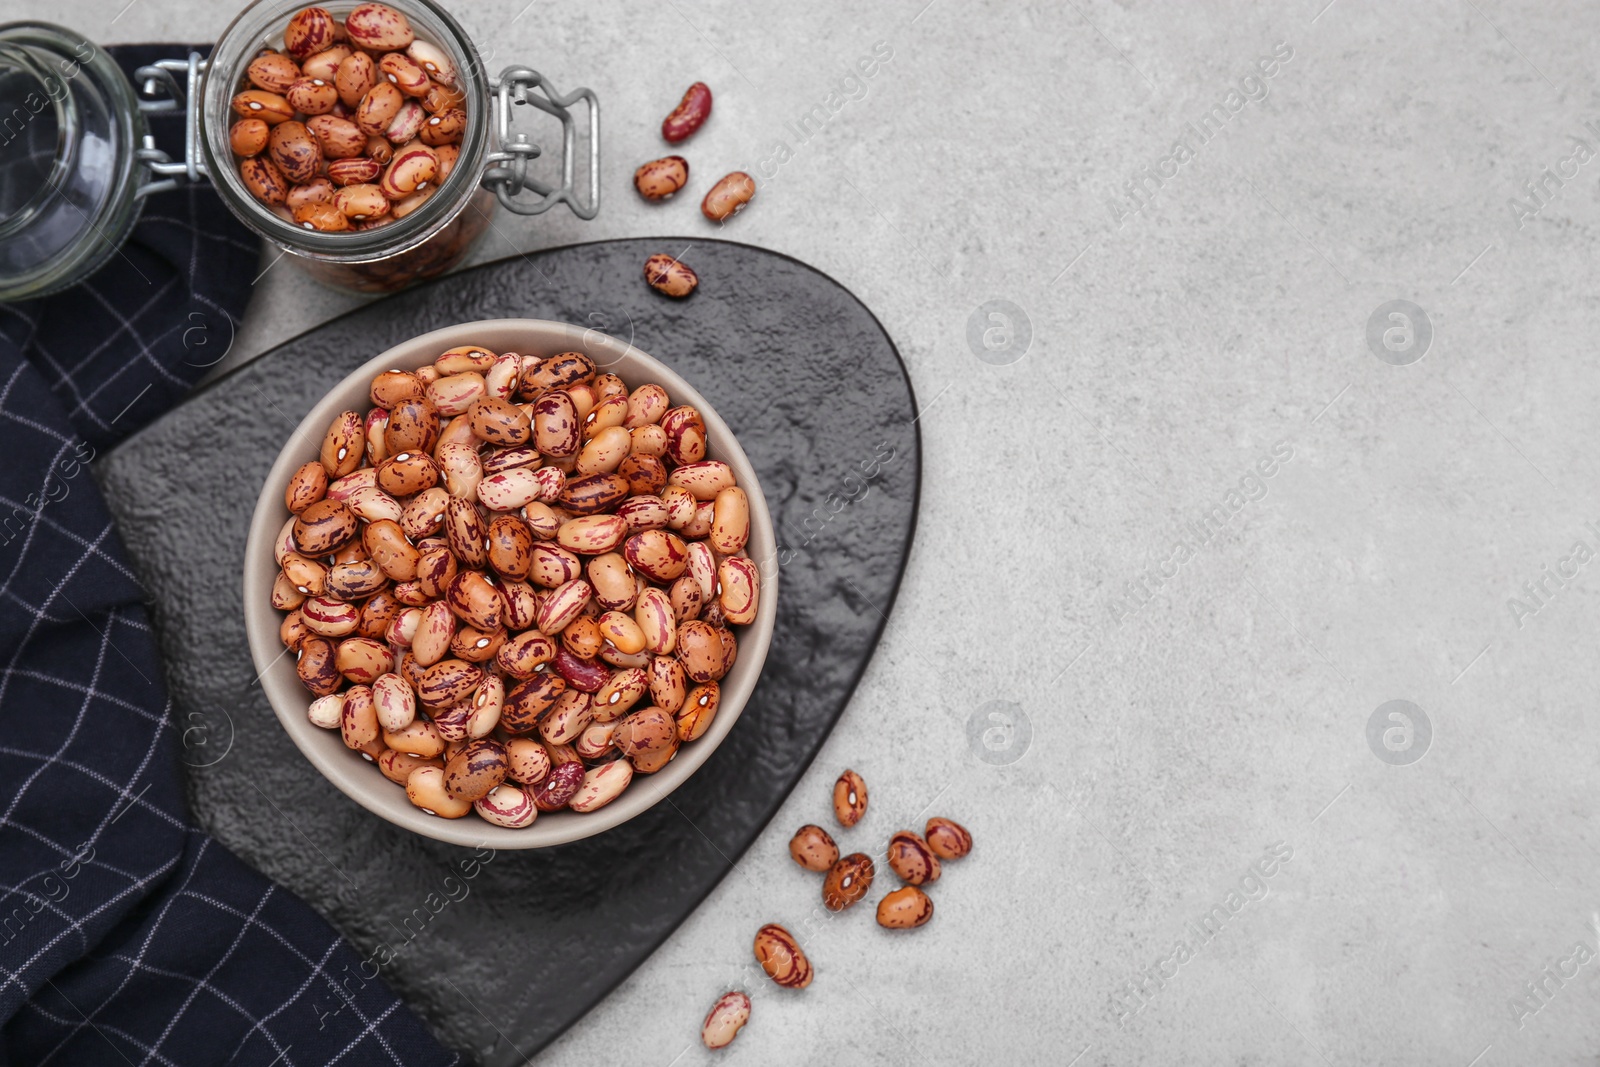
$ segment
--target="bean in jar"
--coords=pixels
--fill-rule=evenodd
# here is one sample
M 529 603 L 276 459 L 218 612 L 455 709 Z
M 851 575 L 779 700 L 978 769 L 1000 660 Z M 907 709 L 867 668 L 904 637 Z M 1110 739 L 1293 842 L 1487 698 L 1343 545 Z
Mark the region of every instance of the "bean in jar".
M 307 717 L 368 758 L 421 809 L 440 818 L 478 817 L 508 829 L 528 826 L 544 811 L 594 812 L 624 793 L 636 776 L 656 773 L 708 730 L 720 702 L 719 682 L 736 661 L 736 628 L 752 620 L 761 593 L 759 570 L 746 554 L 748 508 L 728 506 L 717 521 L 696 521 L 735 487 L 729 467 L 705 457 L 703 419 L 652 382 L 629 388 L 576 351 L 541 357 L 461 345 L 418 371 L 384 370 L 369 386 L 370 411 L 343 411 L 331 421 L 317 459 L 295 470 L 283 492 L 290 518 L 273 545 L 279 571 L 272 602 L 287 614 L 279 633 L 311 695 Z M 647 459 L 660 476 L 645 486 L 620 473 L 629 461 Z M 396 27 L 374 19 L 365 33 L 397 39 Z M 667 483 L 682 472 L 686 486 L 673 493 Z
M 261 202 L 302 228 L 334 233 L 385 226 L 413 212 L 446 178 L 467 129 L 454 66 L 438 44 L 416 37 L 405 14 L 383 3 L 362 3 L 341 22 L 323 7 L 306 7 L 292 16 L 284 30 L 282 50 L 264 47 L 248 65 L 230 107 L 238 117 L 229 138 L 244 186 Z

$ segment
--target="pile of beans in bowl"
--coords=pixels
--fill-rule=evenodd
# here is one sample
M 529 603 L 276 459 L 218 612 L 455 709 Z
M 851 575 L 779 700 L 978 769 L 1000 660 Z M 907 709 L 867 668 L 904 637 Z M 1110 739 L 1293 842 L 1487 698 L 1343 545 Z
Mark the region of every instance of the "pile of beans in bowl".
M 543 811 L 593 812 L 621 795 L 635 775 L 657 772 L 710 727 L 720 702 L 719 681 L 733 665 L 739 647 L 732 628 L 755 621 L 761 580 L 747 554 L 750 501 L 727 464 L 706 458 L 706 424 L 695 407 L 674 405 L 660 384 L 627 385 L 576 351 L 543 358 L 464 345 L 416 371 L 388 370 L 371 381 L 369 411 L 344 411 L 328 427 L 319 457 L 295 471 L 284 493 L 290 517 L 275 540 L 274 607 L 286 613 L 279 633 L 310 693 L 309 720 L 338 732 L 427 813 L 451 819 L 475 813 L 497 826 L 526 827 Z

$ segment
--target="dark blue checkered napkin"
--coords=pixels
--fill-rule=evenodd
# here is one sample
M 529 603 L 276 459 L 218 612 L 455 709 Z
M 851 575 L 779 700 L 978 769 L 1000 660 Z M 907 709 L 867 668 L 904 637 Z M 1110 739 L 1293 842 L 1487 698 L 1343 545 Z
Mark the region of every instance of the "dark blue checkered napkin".
M 91 282 L 46 300 L 0 307 L 0 1065 L 216 1065 L 457 1064 L 332 928 L 294 896 L 269 882 L 195 827 L 186 809 L 177 732 L 142 594 L 87 465 L 94 457 L 180 400 L 227 344 L 257 270 L 257 243 L 204 188 L 152 198 L 130 243 Z M 117 49 L 125 69 L 188 49 L 168 46 Z M 156 131 L 161 143 L 182 143 L 181 128 Z

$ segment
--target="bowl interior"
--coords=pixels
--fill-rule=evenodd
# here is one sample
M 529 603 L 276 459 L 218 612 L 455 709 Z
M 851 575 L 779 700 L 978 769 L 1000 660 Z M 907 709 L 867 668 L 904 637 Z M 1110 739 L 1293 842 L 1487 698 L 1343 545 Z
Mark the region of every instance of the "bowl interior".
M 777 587 L 776 544 L 770 514 L 754 470 L 729 429 L 701 394 L 668 367 L 631 345 L 594 330 L 546 320 L 500 319 L 461 324 L 425 334 L 389 349 L 340 382 L 310 411 L 279 454 L 258 499 L 246 545 L 243 598 L 247 636 L 259 678 L 277 717 L 300 751 L 340 790 L 379 817 L 428 837 L 465 846 L 513 849 L 547 847 L 588 837 L 625 822 L 667 796 L 705 762 L 735 725 L 761 673 L 775 623 Z M 344 746 L 339 733 L 314 726 L 305 715 L 310 699 L 277 635 L 282 616 L 269 602 L 277 569 L 271 545 L 289 515 L 282 493 L 292 471 L 315 458 L 328 424 L 343 409 L 364 411 L 371 405 L 366 393 L 372 377 L 385 368 L 414 369 L 431 363 L 446 349 L 468 344 L 543 356 L 582 350 L 603 370 L 618 375 L 630 389 L 652 381 L 665 387 L 673 404 L 695 405 L 707 425 L 707 457 L 727 463 L 750 498 L 751 532 L 746 552 L 761 567 L 762 593 L 755 622 L 739 631 L 738 659 L 721 683 L 721 704 L 708 732 L 696 741 L 683 746 L 674 760 L 654 775 L 639 775 L 615 801 L 593 813 L 541 813 L 531 826 L 519 829 L 495 826 L 473 815 L 453 821 L 429 815 L 409 803 L 403 788 L 389 781 L 366 758 Z

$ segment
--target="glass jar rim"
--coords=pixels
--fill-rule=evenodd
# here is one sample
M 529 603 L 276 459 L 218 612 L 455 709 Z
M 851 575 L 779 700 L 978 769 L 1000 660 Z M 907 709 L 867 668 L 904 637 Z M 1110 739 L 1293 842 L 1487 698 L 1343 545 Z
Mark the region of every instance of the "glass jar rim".
M 231 211 L 268 240 L 301 256 L 335 262 L 361 263 L 385 259 L 422 244 L 446 226 L 471 202 L 488 154 L 490 113 L 488 82 L 476 44 L 454 17 L 431 0 L 385 0 L 419 22 L 456 61 L 465 96 L 466 128 L 458 158 L 449 176 L 422 205 L 404 218 L 357 232 L 324 232 L 288 222 L 254 197 L 243 184 L 227 135 L 233 120 L 230 104 L 248 62 L 272 37 L 279 37 L 289 15 L 307 5 L 303 0 L 257 0 L 242 10 L 221 34 L 212 52 L 202 86 L 199 139 L 211 182 Z M 321 5 L 338 17 L 359 5 L 356 0 Z

